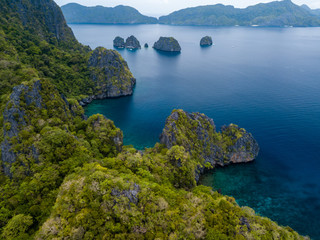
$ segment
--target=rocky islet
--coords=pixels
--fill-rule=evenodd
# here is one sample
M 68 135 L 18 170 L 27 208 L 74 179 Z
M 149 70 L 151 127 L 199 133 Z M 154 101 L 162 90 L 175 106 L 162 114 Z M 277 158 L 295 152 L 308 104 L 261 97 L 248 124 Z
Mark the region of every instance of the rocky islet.
M 141 47 L 140 43 L 135 36 L 131 35 L 133 36 L 131 36 L 126 39 L 125 46 L 127 49 L 131 49 L 132 50 L 136 49 L 140 49 Z
M 208 46 L 212 46 L 213 44 L 212 37 L 208 36 L 206 36 L 202 38 L 200 42 L 200 46 L 204 47 Z
M 154 44 L 153 48 L 160 51 L 169 52 L 181 52 L 181 48 L 180 45 L 176 39 L 172 37 L 160 37 L 158 41 L 154 43 Z
M 125 48 L 125 44 L 124 39 L 118 36 L 113 40 L 113 46 L 116 48 L 122 49 Z

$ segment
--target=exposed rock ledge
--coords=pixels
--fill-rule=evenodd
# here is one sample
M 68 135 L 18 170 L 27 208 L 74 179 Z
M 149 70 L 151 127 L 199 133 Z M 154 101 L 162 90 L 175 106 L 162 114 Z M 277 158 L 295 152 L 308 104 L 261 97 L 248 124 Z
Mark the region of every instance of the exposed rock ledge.
M 130 71 L 128 66 L 126 62 L 117 51 L 112 50 L 108 50 L 102 47 L 97 47 L 93 52 L 89 60 L 88 64 L 90 71 L 90 79 L 94 82 L 95 86 L 94 94 L 80 101 L 80 105 L 85 106 L 91 102 L 95 99 L 101 99 L 118 97 L 123 96 L 132 95 L 134 86 L 136 82 L 136 80 Z
M 257 141 L 253 138 L 252 134 L 234 124 L 222 127 L 220 132 L 216 132 L 216 128 L 212 119 L 201 113 L 189 113 L 182 110 L 174 110 L 171 115 L 167 118 L 166 123 L 160 138 L 160 142 L 165 145 L 169 149 L 173 146 L 178 145 L 182 146 L 199 162 L 198 169 L 196 172 L 196 181 L 198 181 L 201 173 L 203 172 L 206 167 L 224 166 L 233 163 L 241 163 L 253 161 L 258 156 L 259 148 Z

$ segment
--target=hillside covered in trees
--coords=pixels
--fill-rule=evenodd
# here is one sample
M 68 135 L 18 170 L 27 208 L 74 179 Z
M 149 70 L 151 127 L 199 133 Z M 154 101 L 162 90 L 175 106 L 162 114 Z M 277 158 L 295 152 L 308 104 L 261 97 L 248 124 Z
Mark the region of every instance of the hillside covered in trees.
M 139 11 L 131 7 L 127 6 L 120 5 L 113 8 L 111 7 L 96 6 L 94 7 L 88 7 L 75 3 L 70 3 L 61 7 L 67 22 L 70 23 L 88 23 L 111 24 L 153 24 L 159 21 L 155 18 L 142 15 Z
M 284 0 L 282 1 L 276 1 L 263 4 L 263 3 L 255 5 L 242 9 L 231 6 L 226 6 L 221 4 L 195 7 L 180 10 L 159 18 L 159 23 L 163 24 L 182 25 L 197 25 L 220 26 L 233 26 L 237 25 L 242 26 L 249 26 L 253 25 L 275 27 L 282 27 L 286 26 L 303 27 L 320 26 L 320 18 L 316 15 L 316 11 L 299 6 L 291 2 L 291 0 Z

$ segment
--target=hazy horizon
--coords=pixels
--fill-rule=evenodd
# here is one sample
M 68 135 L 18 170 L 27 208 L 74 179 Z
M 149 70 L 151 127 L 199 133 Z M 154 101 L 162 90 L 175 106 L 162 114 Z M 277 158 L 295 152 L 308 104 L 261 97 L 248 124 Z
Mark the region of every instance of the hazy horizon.
M 198 6 L 203 5 L 212 5 L 220 3 L 226 5 L 232 5 L 238 8 L 243 8 L 260 3 L 272 2 L 272 0 L 241 0 L 243 1 L 235 0 L 194 0 L 190 1 L 180 0 L 152 0 L 152 4 L 150 0 L 107 0 L 109 1 L 103 0 L 54 0 L 60 6 L 70 3 L 77 3 L 86 6 L 94 6 L 99 5 L 107 7 L 113 7 L 119 5 L 124 5 L 133 7 L 143 14 L 152 16 L 157 17 L 171 13 L 171 12 L 185 8 Z M 295 4 L 300 5 L 304 4 L 308 5 L 312 9 L 320 8 L 320 0 L 292 0 Z

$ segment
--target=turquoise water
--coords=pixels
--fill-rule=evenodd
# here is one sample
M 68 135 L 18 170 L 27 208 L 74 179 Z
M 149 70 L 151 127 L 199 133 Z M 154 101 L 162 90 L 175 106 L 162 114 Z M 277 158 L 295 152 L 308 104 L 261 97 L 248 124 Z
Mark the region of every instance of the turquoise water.
M 126 144 L 131 144 L 140 149 L 153 146 L 157 142 L 166 118 L 174 108 L 183 108 L 184 110 L 202 112 L 214 119 L 218 128 L 224 124 L 235 123 L 253 133 L 261 148 L 261 152 L 255 163 L 236 165 L 218 169 L 203 176 L 201 182 L 236 198 L 240 205 L 248 205 L 261 215 L 269 217 L 282 225 L 288 225 L 303 234 L 309 235 L 314 239 L 320 239 L 320 112 L 320 28 L 226 28 L 190 27 L 155 25 L 70 25 L 79 41 L 92 47 L 102 46 L 112 48 L 112 40 L 118 35 L 125 38 L 133 34 L 139 39 L 142 46 L 147 42 L 151 47 L 132 52 L 125 50 L 120 51 L 137 79 L 137 84 L 133 96 L 121 98 L 95 101 L 86 108 L 87 115 L 101 113 L 112 120 L 123 130 Z M 182 48 L 181 54 L 173 55 L 156 52 L 151 46 L 160 36 L 173 36 L 179 41 Z M 204 35 L 212 35 L 215 46 L 200 49 L 199 42 Z

